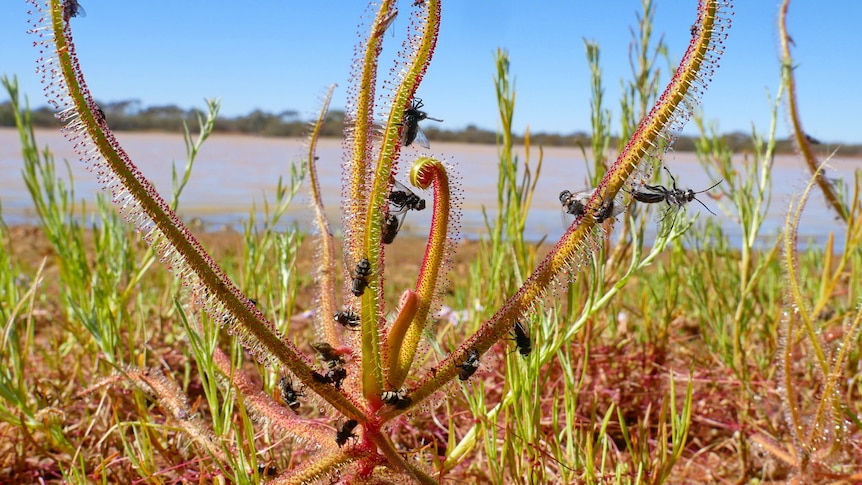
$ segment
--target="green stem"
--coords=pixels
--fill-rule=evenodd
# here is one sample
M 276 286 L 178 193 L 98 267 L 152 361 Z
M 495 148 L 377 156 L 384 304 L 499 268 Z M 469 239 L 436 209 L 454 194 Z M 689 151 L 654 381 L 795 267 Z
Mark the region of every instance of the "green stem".
M 391 383 L 396 389 L 401 387 L 413 362 L 415 354 L 428 318 L 430 308 L 436 294 L 440 268 L 445 255 L 445 245 L 447 240 L 451 207 L 449 179 L 442 163 L 432 158 L 422 157 L 415 162 L 411 171 L 411 183 L 425 190 L 433 184 L 434 192 L 431 228 L 423 261 L 416 284 L 416 294 L 418 298 L 418 308 L 402 342 L 390 377 Z
M 120 205 L 125 217 L 144 233 L 144 237 L 183 281 L 197 303 L 210 312 L 214 319 L 229 327 L 251 352 L 265 359 L 274 359 L 291 370 L 306 385 L 312 388 L 343 413 L 359 417 L 359 409 L 340 392 L 328 385 L 313 380 L 311 363 L 291 345 L 279 336 L 273 325 L 232 282 L 209 256 L 183 223 L 132 162 L 101 118 L 94 113 L 95 102 L 86 86 L 75 51 L 70 28 L 63 18 L 64 0 L 50 0 L 50 15 L 46 20 L 53 34 L 52 42 L 43 41 L 44 45 L 53 47 L 56 58 L 43 59 L 44 69 L 52 74 L 58 67 L 63 79 L 54 86 L 57 106 L 65 107 L 61 116 L 67 121 L 66 134 L 83 160 L 97 172 L 101 183 L 113 192 L 113 201 Z
M 383 387 L 383 372 L 381 361 L 378 314 L 383 305 L 383 274 L 382 229 L 387 198 L 394 174 L 393 169 L 401 147 L 401 132 L 404 113 L 409 106 L 431 60 L 440 26 L 440 0 L 427 0 L 422 35 L 418 40 L 410 65 L 404 71 L 404 75 L 393 96 L 390 112 L 383 134 L 383 138 L 363 219 L 364 226 L 356 235 L 362 234 L 362 242 L 351 241 L 351 246 L 356 248 L 353 254 L 356 262 L 363 257 L 368 259 L 372 269 L 368 279 L 368 289 L 362 297 L 362 350 L 363 368 L 371 372 L 363 372 L 363 394 L 368 399 L 375 399 L 381 394 Z M 363 183 L 350 186 L 354 193 L 364 192 L 368 189 L 363 179 Z M 387 17 L 378 16 L 378 24 Z M 363 176 L 365 171 L 363 163 Z
M 336 323 L 332 317 L 336 310 L 335 298 L 336 294 L 336 272 L 335 253 L 333 237 L 329 222 L 326 217 L 316 166 L 317 157 L 316 150 L 318 140 L 327 116 L 330 101 L 336 85 L 332 84 L 325 95 L 323 106 L 313 126 L 309 141 L 307 156 L 310 189 L 312 197 L 312 206 L 314 210 L 314 219 L 319 235 L 318 264 L 316 270 L 316 279 L 319 289 L 317 311 L 315 317 L 323 330 L 325 340 L 333 345 L 340 341 L 339 336 L 335 329 Z
M 789 7 L 790 0 L 782 0 L 779 16 L 779 34 L 782 56 L 782 77 L 783 85 L 787 87 L 788 115 L 792 126 L 794 142 L 821 190 L 827 202 L 837 213 L 845 224 L 848 220 L 848 209 L 839 198 L 833 186 L 818 168 L 820 163 L 814 153 L 812 143 L 802 127 L 796 96 L 795 79 L 793 61 L 790 51 L 791 40 L 787 31 L 786 18 Z

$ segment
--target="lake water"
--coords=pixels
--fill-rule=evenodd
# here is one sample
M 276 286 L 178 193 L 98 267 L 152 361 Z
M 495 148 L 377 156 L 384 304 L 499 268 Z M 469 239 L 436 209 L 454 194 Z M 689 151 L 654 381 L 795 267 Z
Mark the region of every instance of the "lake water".
M 180 200 L 180 215 L 186 219 L 201 218 L 209 227 L 240 226 L 254 207 L 261 208 L 265 196 L 272 201 L 278 177 L 288 175 L 291 161 L 302 159 L 303 140 L 216 134 L 207 141 L 200 152 L 190 180 Z M 497 148 L 486 145 L 436 143 L 432 142 L 431 155 L 457 167 L 462 191 L 461 234 L 466 238 L 477 238 L 486 232 L 482 212 L 484 206 L 492 215 L 496 206 Z M 550 147 L 544 150 L 543 168 L 526 227 L 527 238 L 537 240 L 547 235 L 549 242 L 557 239 L 565 230 L 557 194 L 564 189 L 574 190 L 585 187 L 586 171 L 579 149 Z M 163 196 L 169 196 L 171 188 L 171 164 L 176 163 L 180 171 L 185 163 L 185 147 L 181 136 L 161 133 L 121 133 L 115 134 L 123 147 Z M 21 177 L 23 167 L 17 130 L 0 127 L 0 200 L 3 218 L 8 225 L 36 223 L 32 202 Z M 766 240 L 773 239 L 783 224 L 788 201 L 805 187 L 809 176 L 801 160 L 794 156 L 778 156 L 774 165 L 772 202 L 762 233 Z M 62 160 L 70 160 L 76 195 L 91 207 L 98 187 L 94 175 L 86 171 L 67 142 L 57 130 L 37 130 L 37 141 L 40 147 L 47 146 L 53 151 L 63 178 L 68 178 Z M 341 178 L 341 143 L 337 140 L 323 140 L 318 149 L 320 182 L 333 228 L 338 228 Z M 842 225 L 827 208 L 820 193 L 815 191 L 805 210 L 799 240 L 823 242 L 830 231 L 841 233 Z M 676 177 L 681 188 L 704 189 L 713 184 L 691 153 L 669 153 L 664 161 Z M 704 194 L 699 198 L 712 210 L 737 247 L 740 233 L 726 202 L 714 200 Z M 852 180 L 853 171 L 862 168 L 862 160 L 837 157 L 830 162 L 829 177 Z M 306 190 L 301 190 L 288 215 L 306 228 L 309 223 L 308 195 Z M 409 213 L 403 231 L 420 234 L 426 232 L 430 223 L 430 210 Z M 714 217 L 696 203 L 688 204 L 688 213 L 701 212 L 700 218 Z M 407 146 L 402 153 L 408 159 L 420 153 Z M 532 154 L 534 164 L 539 151 L 534 148 Z M 519 148 L 520 160 L 524 160 L 523 148 Z

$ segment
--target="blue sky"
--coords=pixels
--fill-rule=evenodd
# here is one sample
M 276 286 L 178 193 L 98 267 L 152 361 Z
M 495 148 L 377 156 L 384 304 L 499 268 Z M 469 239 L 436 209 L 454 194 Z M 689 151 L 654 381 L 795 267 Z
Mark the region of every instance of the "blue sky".
M 330 83 L 339 83 L 332 107 L 343 108 L 360 17 L 367 14 L 365 1 L 300 2 L 255 0 L 224 2 L 198 0 L 166 1 L 80 0 L 88 16 L 72 19 L 77 50 L 88 84 L 98 101 L 140 100 L 144 106 L 174 104 L 185 108 L 204 107 L 203 97 L 221 97 L 223 115 L 236 116 L 257 109 L 274 112 L 292 109 L 309 118 L 319 106 L 319 98 Z M 627 51 L 640 0 L 583 0 L 522 2 L 514 0 L 451 0 L 444 2 L 440 37 L 433 61 L 419 92 L 430 116 L 445 119 L 444 128 L 459 129 L 471 124 L 493 130 L 498 125 L 492 78 L 494 72 L 493 51 L 500 46 L 509 50 L 517 95 L 515 129 L 558 132 L 589 131 L 589 72 L 585 59 L 584 38 L 599 42 L 608 103 L 616 118 L 620 79 L 629 75 Z M 838 143 L 862 143 L 862 95 L 857 87 L 862 79 L 862 57 L 855 32 L 862 14 L 861 0 L 797 1 L 791 5 L 789 23 L 794 42 L 800 107 L 807 132 L 820 140 Z M 777 0 L 738 0 L 724 58 L 703 100 L 704 114 L 725 132 L 768 129 L 770 101 L 778 86 Z M 27 4 L 22 0 L 4 0 L 0 6 L 0 74 L 18 75 L 22 90 L 36 107 L 45 104 L 34 69 L 36 52 L 27 33 Z M 693 0 L 657 0 L 655 31 L 664 34 L 674 61 L 686 50 L 697 3 Z M 405 31 L 412 0 L 404 0 L 390 31 Z M 383 57 L 390 60 L 401 44 L 402 36 L 387 34 Z M 787 136 L 786 115 L 781 111 L 778 136 Z M 392 61 L 384 60 L 379 72 L 388 74 Z

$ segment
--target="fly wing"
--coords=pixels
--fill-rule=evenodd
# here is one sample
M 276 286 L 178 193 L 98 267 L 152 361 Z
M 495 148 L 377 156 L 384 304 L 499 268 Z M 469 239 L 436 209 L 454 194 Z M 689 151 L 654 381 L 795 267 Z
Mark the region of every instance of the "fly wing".
M 412 190 L 397 180 L 393 179 L 393 187 L 397 190 L 405 192 L 408 195 L 415 195 Z
M 569 212 L 566 202 L 584 207 L 595 191 L 595 188 L 583 188 L 573 191 L 566 201 L 561 201 L 561 215 L 564 229 L 567 229 L 574 221 L 579 216 L 584 214 L 580 214 Z
M 417 133 L 414 141 L 421 146 L 426 149 L 430 149 L 430 145 L 428 140 L 424 132 L 421 128 L 417 126 Z
M 573 193 L 573 197 L 581 203 L 581 204 L 586 205 L 589 200 L 595 192 L 596 188 L 584 188 L 578 190 Z
M 77 0 L 67 0 L 63 3 L 65 20 L 67 21 L 71 18 L 75 17 L 79 18 L 83 18 L 87 16 L 85 10 Z
M 624 202 L 622 196 L 618 193 L 614 199 L 614 202 L 610 217 L 610 218 L 614 218 L 621 214 L 625 209 Z

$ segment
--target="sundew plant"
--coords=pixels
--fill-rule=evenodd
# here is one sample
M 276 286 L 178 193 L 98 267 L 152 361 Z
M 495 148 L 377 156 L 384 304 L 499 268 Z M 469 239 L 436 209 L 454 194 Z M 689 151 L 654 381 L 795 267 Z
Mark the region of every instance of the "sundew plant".
M 444 11 L 439 0 L 369 5 L 364 39 L 358 44 L 349 89 L 349 104 L 344 125 L 340 255 L 318 186 L 315 148 L 329 98 L 312 128 L 303 170 L 311 188 L 317 252 L 314 261 L 313 332 L 300 332 L 287 319 L 295 277 L 295 234 L 266 235 L 282 269 L 264 290 L 254 271 L 265 272 L 268 262 L 257 261 L 240 283 L 229 277 L 176 214 L 176 201 L 165 201 L 121 147 L 88 89 L 71 34 L 77 23 L 77 0 L 32 0 L 32 29 L 48 98 L 81 160 L 96 176 L 123 219 L 131 224 L 151 248 L 136 274 L 118 277 L 128 289 L 142 280 L 151 261 L 158 259 L 179 281 L 170 315 L 135 315 L 135 318 L 163 318 L 181 329 L 201 382 L 197 400 L 187 397 L 190 369 L 172 369 L 168 359 L 115 358 L 123 344 L 133 340 L 121 331 L 107 331 L 103 320 L 133 298 L 131 289 L 99 295 L 103 301 L 68 298 L 68 304 L 98 342 L 107 375 L 78 395 L 83 399 L 132 383 L 139 413 L 156 413 L 148 398 L 168 417 L 164 424 L 117 425 L 134 437 L 119 451 L 153 484 L 169 462 L 162 434 L 174 433 L 190 440 L 208 462 L 196 464 L 202 481 L 436 483 L 477 454 L 484 466 L 470 469 L 479 482 L 668 481 L 691 433 L 693 407 L 709 400 L 693 398 L 693 379 L 682 392 L 672 375 L 663 401 L 644 399 L 643 415 L 628 415 L 622 398 L 606 409 L 592 409 L 590 429 L 579 425 L 576 383 L 586 382 L 586 367 L 576 376 L 571 344 L 593 331 L 596 311 L 611 308 L 611 301 L 673 242 L 680 242 L 692 221 L 663 216 L 656 245 L 645 254 L 632 200 L 662 172 L 664 154 L 672 149 L 676 135 L 692 117 L 703 128 L 698 154 L 716 169 L 715 180 L 730 185 L 745 237 L 738 264 L 676 265 L 680 270 L 712 272 L 690 276 L 692 295 L 686 302 L 678 285 L 652 281 L 665 323 L 674 319 L 676 308 L 706 302 L 690 311 L 708 324 L 700 329 L 715 360 L 732 369 L 741 385 L 729 393 L 741 402 L 733 424 L 721 429 L 740 452 L 742 479 L 755 476 L 751 462 L 755 447 L 805 478 L 854 477 L 836 464 L 857 453 L 848 438 L 860 421 L 840 397 L 844 367 L 859 361 L 853 350 L 861 313 L 848 320 L 839 348 L 821 345 L 814 317 L 824 312 L 845 268 L 856 268 L 852 254 L 833 259 L 830 247 L 819 289 L 805 288 L 795 235 L 801 210 L 814 182 L 826 193 L 828 202 L 847 225 L 848 248 L 860 241 L 858 195 L 851 205 L 822 177 L 812 155 L 805 155 L 815 174 L 800 203 L 791 208 L 782 242 L 786 294 L 783 305 L 773 305 L 756 286 L 771 276 L 779 245 L 758 259 L 751 253 L 760 223 L 774 132 L 765 146 L 755 133 L 758 165 L 746 179 L 732 168 L 727 147 L 710 135 L 695 109 L 716 72 L 731 24 L 732 2 L 701 0 L 693 10 L 690 42 L 663 91 L 651 73 L 656 61 L 643 51 L 641 84 L 634 89 L 625 117 L 629 127 L 614 161 L 602 156 L 608 152 L 608 123 L 601 104 L 598 45 L 586 43 L 593 68 L 593 190 L 562 202 L 575 217 L 562 237 L 542 260 L 526 247 L 521 235 L 540 165 L 521 173 L 512 153 L 511 120 L 514 94 L 508 77 L 508 60 L 501 52 L 497 59 L 496 86 L 503 126 L 497 219 L 489 218 L 491 256 L 470 268 L 480 279 L 471 294 L 487 306 L 468 329 L 439 324 L 433 316 L 448 297 L 445 271 L 457 248 L 460 201 L 471 196 L 458 187 L 457 160 L 405 148 L 417 136 L 415 125 L 425 117 L 416 95 L 433 55 Z M 414 286 L 395 289 L 387 278 L 387 249 L 398 243 L 397 229 L 406 212 L 420 207 L 410 196 L 431 193 L 427 209 L 433 215 Z M 762 423 L 752 372 L 781 380 L 778 393 L 786 426 Z M 790 94 L 792 124 L 802 152 L 812 149 L 803 135 L 793 97 L 792 64 L 784 24 L 784 83 Z M 747 323 L 755 308 L 778 308 L 775 331 L 760 331 Z M 383 58 L 387 29 L 406 24 L 407 39 L 391 60 Z M 739 301 L 704 296 L 715 290 L 704 283 L 738 278 Z M 772 356 L 755 358 L 751 342 L 766 338 L 776 346 L 778 377 L 769 370 Z M 653 344 L 670 342 L 668 327 L 645 325 L 636 335 Z M 465 432 L 453 432 L 462 416 L 449 401 L 457 395 L 468 402 L 471 421 Z M 416 440 L 418 419 L 448 431 L 439 440 Z M 217 107 L 204 119 L 198 142 L 188 141 L 190 160 L 211 130 Z M 622 217 L 622 239 L 632 237 L 636 243 L 611 246 L 609 228 Z M 550 403 L 531 398 L 542 386 L 559 387 L 560 398 Z M 806 395 L 802 375 L 816 375 L 819 396 Z M 651 13 L 648 1 L 640 32 L 648 39 Z M 687 259 L 682 244 L 674 244 L 668 258 Z M 103 471 L 64 471 L 69 480 Z M 700 257 L 706 261 L 722 249 L 704 249 Z M 281 194 L 297 191 L 298 174 Z M 626 363 L 608 362 L 608 376 Z M 802 347 L 812 360 L 795 360 Z M 409 16 L 409 23 L 394 23 L 396 16 Z M 657 372 L 646 371 L 640 377 L 658 379 Z M 102 304 L 106 313 L 88 312 Z M 311 342 L 297 336 L 313 333 Z
M 390 438 L 395 421 L 402 414 L 423 412 L 425 403 L 451 391 L 452 379 L 469 380 L 496 343 L 508 336 L 519 322 L 528 322 L 552 289 L 583 271 L 600 241 L 602 214 L 632 177 L 647 177 L 684 123 L 713 75 L 729 25 L 730 3 L 703 1 L 698 7 L 691 42 L 667 88 L 605 174 L 573 224 L 547 256 L 498 310 L 434 367 L 419 369 L 415 360 L 431 321 L 429 315 L 442 296 L 441 270 L 452 247 L 458 212 L 452 164 L 429 156 L 412 157 L 402 152 L 406 131 L 411 128 L 415 95 L 432 56 L 441 21 L 441 2 L 431 0 L 412 4 L 409 39 L 397 56 L 392 77 L 382 84 L 385 92 L 377 94 L 379 63 L 386 31 L 397 12 L 394 2 L 381 2 L 355 59 L 343 163 L 342 226 L 344 237 L 343 258 L 339 264 L 315 179 L 314 136 L 307 161 L 316 208 L 320 252 L 316 271 L 319 290 L 314 316 L 319 341 L 312 345 L 319 358 L 293 344 L 278 327 L 222 271 L 120 147 L 87 88 L 71 36 L 77 2 L 54 0 L 35 4 L 33 32 L 38 36 L 45 90 L 65 124 L 64 133 L 122 213 L 183 284 L 186 315 L 196 322 L 187 325 L 201 351 L 201 367 L 219 369 L 221 381 L 239 395 L 242 405 L 257 422 L 296 440 L 309 450 L 310 457 L 271 479 L 276 483 L 303 482 L 336 473 L 361 478 L 380 476 L 408 477 L 420 482 L 433 482 L 434 469 L 425 454 L 415 450 L 405 454 Z M 415 287 L 403 289 L 397 308 L 387 308 L 384 287 L 387 219 L 390 214 L 395 174 L 408 171 L 410 184 L 433 192 L 431 229 Z M 250 461 L 197 416 L 172 381 L 156 370 L 124 368 L 121 374 L 155 396 L 163 409 L 225 470 L 244 469 L 243 460 Z M 241 372 L 242 352 L 223 353 L 210 326 L 215 321 L 265 367 L 279 371 L 281 395 L 287 406 L 313 395 L 327 419 L 298 415 L 260 391 Z M 341 311 L 349 312 L 350 325 L 342 325 L 332 316 Z M 336 276 L 340 274 L 344 283 L 339 293 Z M 379 115 L 384 120 L 381 129 L 375 125 Z

